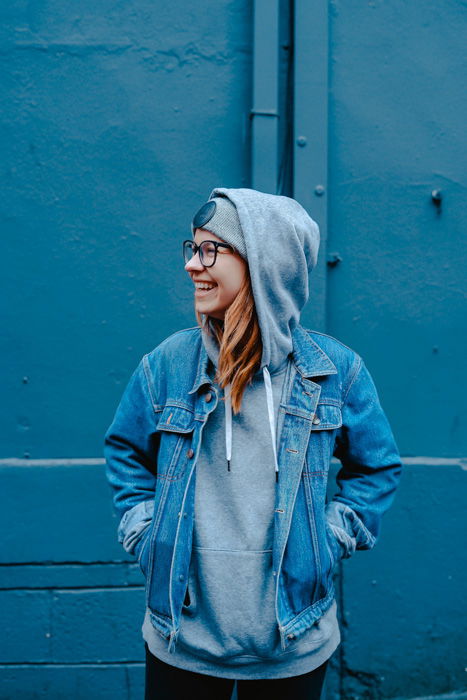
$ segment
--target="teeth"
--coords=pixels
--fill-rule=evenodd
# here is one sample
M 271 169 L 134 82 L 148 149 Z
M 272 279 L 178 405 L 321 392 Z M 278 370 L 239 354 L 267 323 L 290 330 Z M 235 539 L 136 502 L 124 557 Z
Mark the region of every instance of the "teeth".
M 214 288 L 216 285 L 212 285 L 207 283 L 196 283 L 195 285 L 197 289 L 204 289 L 206 290 Z

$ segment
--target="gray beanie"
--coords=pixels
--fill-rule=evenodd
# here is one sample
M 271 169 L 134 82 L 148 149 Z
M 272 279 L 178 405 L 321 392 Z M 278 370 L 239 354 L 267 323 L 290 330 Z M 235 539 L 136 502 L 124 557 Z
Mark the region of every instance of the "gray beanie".
M 247 255 L 244 236 L 241 226 L 236 207 L 227 197 L 221 196 L 217 196 L 204 204 L 195 215 L 192 222 L 192 231 L 193 236 L 197 228 L 207 230 L 213 233 L 225 242 L 231 244 L 246 261 Z

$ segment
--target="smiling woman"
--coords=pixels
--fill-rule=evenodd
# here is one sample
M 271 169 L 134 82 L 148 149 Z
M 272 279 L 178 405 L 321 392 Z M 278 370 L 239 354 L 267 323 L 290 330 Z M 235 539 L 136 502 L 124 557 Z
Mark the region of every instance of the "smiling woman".
M 375 544 L 382 514 L 389 506 L 400 475 L 400 457 L 374 385 L 360 355 L 333 337 L 301 327 L 300 316 L 309 294 L 309 276 L 317 261 L 320 230 L 301 205 L 291 198 L 245 189 L 216 188 L 192 220 L 193 239 L 183 242 L 185 269 L 194 284 L 194 307 L 198 326 L 175 333 L 143 357 L 130 381 L 106 437 L 107 476 L 115 490 L 114 503 L 120 514 L 119 538 L 125 550 L 135 555 L 146 578 L 146 611 L 142 631 L 146 647 L 146 697 L 176 700 L 193 694 L 208 698 L 230 698 L 234 678 L 239 700 L 266 693 L 270 700 L 288 695 L 298 700 L 320 698 L 327 663 L 340 642 L 333 574 L 340 560 Z M 333 454 L 343 462 L 337 477 L 339 491 L 330 502 L 326 501 L 329 466 Z

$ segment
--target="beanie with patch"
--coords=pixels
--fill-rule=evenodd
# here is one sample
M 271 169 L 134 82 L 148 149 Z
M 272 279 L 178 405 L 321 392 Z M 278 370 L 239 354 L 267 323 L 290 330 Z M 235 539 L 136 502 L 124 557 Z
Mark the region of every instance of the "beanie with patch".
M 207 230 L 214 234 L 227 243 L 232 245 L 245 260 L 247 260 L 247 254 L 244 236 L 243 232 L 235 205 L 227 197 L 221 196 L 217 196 L 205 203 L 196 213 L 192 221 L 192 232 L 194 236 L 196 228 Z

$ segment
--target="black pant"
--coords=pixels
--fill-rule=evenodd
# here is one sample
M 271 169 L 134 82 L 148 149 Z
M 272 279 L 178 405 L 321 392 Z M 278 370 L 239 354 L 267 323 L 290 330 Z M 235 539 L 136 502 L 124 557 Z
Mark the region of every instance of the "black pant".
M 230 700 L 232 694 L 235 681 L 231 679 L 221 678 L 189 671 L 169 665 L 153 656 L 145 642 L 146 658 L 145 691 L 145 700 L 185 700 L 189 697 L 218 700 Z M 282 700 L 286 697 L 296 700 L 320 700 L 328 661 L 307 674 L 286 678 L 258 680 L 237 680 L 237 694 L 238 700 L 258 700 L 262 693 L 270 700 Z

